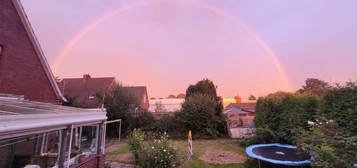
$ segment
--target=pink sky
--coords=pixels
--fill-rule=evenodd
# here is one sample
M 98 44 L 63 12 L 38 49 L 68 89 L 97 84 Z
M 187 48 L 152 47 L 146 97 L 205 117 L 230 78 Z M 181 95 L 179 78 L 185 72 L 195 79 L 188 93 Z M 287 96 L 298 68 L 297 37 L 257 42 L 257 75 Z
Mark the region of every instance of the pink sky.
M 57 64 L 54 74 L 61 77 L 80 77 L 85 73 L 90 73 L 93 77 L 114 76 L 125 85 L 147 85 L 150 97 L 165 97 L 170 94 L 176 94 L 184 92 L 188 85 L 196 82 L 201 79 L 206 78 L 213 80 L 218 87 L 219 94 L 225 97 L 232 97 L 238 94 L 245 97 L 251 94 L 260 96 L 272 92 L 286 88 L 282 77 L 272 59 L 261 44 L 246 29 L 244 24 L 271 48 L 275 53 L 285 70 L 293 89 L 299 88 L 307 77 L 319 78 L 329 82 L 344 81 L 357 78 L 354 74 L 357 70 L 357 51 L 354 46 L 357 42 L 357 2 L 352 0 L 342 2 L 322 0 L 312 1 L 308 0 L 296 1 L 274 0 L 267 2 L 227 0 L 115 0 L 89 0 L 85 1 L 61 0 L 22 0 L 36 34 L 51 65 Z M 116 10 L 123 10 L 95 25 L 74 44 L 62 59 L 56 59 L 71 40 L 89 24 L 106 14 Z M 214 12 L 202 6 L 208 6 L 223 12 Z M 234 21 L 239 20 L 241 24 Z M 144 5 L 134 5 L 144 3 Z

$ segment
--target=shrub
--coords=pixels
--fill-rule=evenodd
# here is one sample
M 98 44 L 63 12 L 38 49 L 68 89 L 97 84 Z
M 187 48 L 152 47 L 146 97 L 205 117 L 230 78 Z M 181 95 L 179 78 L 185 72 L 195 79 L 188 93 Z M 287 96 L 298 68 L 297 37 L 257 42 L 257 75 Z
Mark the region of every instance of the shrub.
M 260 98 L 257 103 L 256 110 L 256 116 L 254 120 L 257 131 L 261 130 L 262 132 L 257 132 L 257 136 L 263 141 L 274 141 L 282 143 L 294 143 L 300 135 L 302 131 L 308 129 L 308 121 L 314 121 L 317 115 L 321 108 L 320 103 L 320 99 L 314 96 L 303 96 L 295 95 L 287 93 L 281 93 L 277 94 L 272 94 L 266 97 Z
M 173 148 L 169 146 L 168 141 L 168 136 L 166 133 L 162 134 L 145 133 L 140 129 L 135 129 L 129 137 L 129 141 L 128 141 L 130 149 L 134 156 L 135 164 L 139 165 L 142 168 L 168 168 L 175 167 L 174 162 L 176 159 L 176 152 Z
M 129 150 L 133 153 L 134 157 L 134 161 L 137 165 L 139 162 L 139 154 L 141 150 L 143 141 L 144 141 L 145 133 L 140 129 L 134 129 L 130 136 L 129 134 L 128 140 Z
M 148 139 L 147 143 L 144 143 L 139 154 L 139 163 L 140 167 L 145 168 L 166 168 L 175 167 L 174 162 L 176 159 L 176 152 L 173 148 L 169 146 L 168 142 L 168 138 L 166 134 L 163 134 L 153 138 Z

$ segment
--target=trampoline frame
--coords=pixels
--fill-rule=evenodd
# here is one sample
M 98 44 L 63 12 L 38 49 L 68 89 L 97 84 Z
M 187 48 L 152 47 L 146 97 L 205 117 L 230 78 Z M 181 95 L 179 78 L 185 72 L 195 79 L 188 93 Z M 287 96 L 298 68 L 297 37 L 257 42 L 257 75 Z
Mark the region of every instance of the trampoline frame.
M 260 160 L 272 163 L 275 164 L 291 166 L 303 166 L 311 163 L 311 161 L 310 160 L 298 161 L 284 161 L 271 159 L 257 155 L 253 152 L 253 149 L 260 147 L 267 147 L 272 146 L 281 147 L 285 148 L 296 149 L 296 146 L 283 144 L 275 143 L 271 144 L 261 144 L 251 145 L 246 148 L 246 152 L 249 157 L 259 160 L 259 168 L 260 166 Z

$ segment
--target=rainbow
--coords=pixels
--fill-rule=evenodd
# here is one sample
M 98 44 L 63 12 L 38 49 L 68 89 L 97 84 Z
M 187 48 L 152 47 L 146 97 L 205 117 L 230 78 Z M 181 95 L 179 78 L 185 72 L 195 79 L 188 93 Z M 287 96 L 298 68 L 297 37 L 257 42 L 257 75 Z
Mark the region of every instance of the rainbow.
M 52 67 L 53 72 L 56 72 L 57 67 L 68 54 L 77 43 L 88 33 L 94 29 L 97 25 L 114 16 L 132 9 L 148 5 L 154 3 L 182 3 L 191 5 L 199 8 L 203 8 L 215 14 L 223 17 L 230 20 L 236 24 L 241 25 L 247 33 L 249 33 L 262 48 L 271 58 L 275 66 L 284 85 L 284 91 L 292 91 L 292 88 L 287 72 L 276 54 L 268 44 L 255 32 L 247 25 L 242 22 L 237 18 L 231 15 L 225 11 L 219 8 L 214 7 L 203 3 L 198 3 L 190 1 L 174 0 L 143 0 L 145 1 L 140 1 L 122 6 L 105 14 L 101 16 L 84 27 L 64 45 L 63 49 L 60 52 L 55 58 Z

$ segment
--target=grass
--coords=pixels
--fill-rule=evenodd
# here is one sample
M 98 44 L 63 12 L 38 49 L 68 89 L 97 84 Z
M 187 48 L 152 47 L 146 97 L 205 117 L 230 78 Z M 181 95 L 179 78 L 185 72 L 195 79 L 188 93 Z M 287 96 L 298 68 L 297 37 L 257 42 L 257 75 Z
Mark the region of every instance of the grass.
M 245 154 L 244 148 L 239 146 L 239 141 L 234 139 L 218 139 L 214 140 L 193 140 L 193 155 L 189 161 L 185 163 L 182 167 L 185 168 L 257 168 L 258 166 L 256 161 L 248 161 L 242 164 L 210 164 L 203 161 L 198 158 L 204 154 L 206 150 L 213 149 L 218 149 L 230 151 L 235 152 L 242 155 L 246 155 Z M 127 143 L 125 140 L 112 146 L 108 148 L 106 153 L 109 157 L 115 155 L 118 157 L 130 154 L 129 148 Z M 170 143 L 177 151 L 178 158 L 182 158 L 186 155 L 187 151 L 187 140 L 169 140 Z M 133 162 L 131 160 L 127 162 Z
M 115 155 L 130 154 L 129 147 L 127 143 L 128 142 L 124 140 L 109 147 L 106 152 L 107 155 Z

